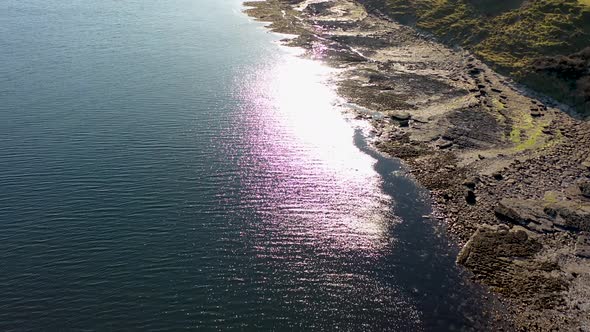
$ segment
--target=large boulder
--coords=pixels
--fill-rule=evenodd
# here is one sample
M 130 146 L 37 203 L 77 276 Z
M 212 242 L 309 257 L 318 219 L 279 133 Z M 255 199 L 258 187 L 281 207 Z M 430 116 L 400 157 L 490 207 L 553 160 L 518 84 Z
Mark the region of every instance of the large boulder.
M 457 263 L 463 265 L 472 272 L 475 279 L 488 285 L 493 290 L 511 298 L 525 299 L 537 307 L 544 308 L 551 308 L 561 303 L 563 291 L 567 286 L 558 273 L 559 266 L 553 262 L 541 262 L 535 261 L 535 257 L 542 250 L 542 244 L 520 226 L 514 226 L 511 230 L 504 226 L 490 226 L 484 225 L 477 230 L 463 248 L 457 259 Z
M 564 201 L 554 204 L 550 204 L 544 209 L 550 214 L 555 216 L 555 221 L 563 221 L 563 225 L 558 225 L 569 230 L 578 231 L 590 231 L 590 205 L 577 202 Z
M 521 225 L 530 230 L 541 233 L 546 233 L 566 230 L 573 231 L 590 231 L 590 205 L 579 202 L 566 201 L 550 202 L 539 200 L 502 199 L 495 208 L 495 214 L 500 219 L 514 224 Z
M 390 112 L 390 116 L 393 120 L 400 121 L 407 121 L 411 119 L 411 114 L 407 112 L 399 111 L 392 111 L 394 112 Z
M 543 207 L 538 201 L 530 200 L 506 199 L 502 199 L 495 208 L 495 213 L 497 217 L 503 220 L 514 224 L 521 225 L 531 230 L 538 232 L 555 232 L 554 225 L 554 218 L 548 215 L 544 212 Z
M 491 226 L 484 225 L 476 231 L 462 249 L 457 258 L 457 263 L 472 268 L 477 266 L 489 258 L 490 264 L 494 263 L 498 258 L 505 258 L 509 259 L 517 257 L 522 258 L 527 257 L 531 257 L 541 249 L 541 245 L 535 240 L 529 237 L 527 233 L 522 228 L 518 229 L 518 227 L 513 230 Z

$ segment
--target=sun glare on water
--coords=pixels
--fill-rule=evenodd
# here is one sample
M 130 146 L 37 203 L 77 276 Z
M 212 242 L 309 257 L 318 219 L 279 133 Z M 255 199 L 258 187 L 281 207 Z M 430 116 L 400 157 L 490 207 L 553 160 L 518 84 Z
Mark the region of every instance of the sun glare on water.
M 270 66 L 257 69 L 249 79 L 249 85 L 240 93 L 246 106 L 243 118 L 247 127 L 247 138 L 253 150 L 246 156 L 242 157 L 244 165 L 255 165 L 247 187 L 249 192 L 246 196 L 254 197 L 260 206 L 260 213 L 265 216 L 265 226 L 272 233 L 288 234 L 303 241 L 320 242 L 335 249 L 376 251 L 387 243 L 389 199 L 380 189 L 380 178 L 373 168 L 375 160 L 362 152 L 352 143 L 355 128 L 343 115 L 338 96 L 328 81 L 335 71 L 316 61 L 308 60 L 289 54 Z

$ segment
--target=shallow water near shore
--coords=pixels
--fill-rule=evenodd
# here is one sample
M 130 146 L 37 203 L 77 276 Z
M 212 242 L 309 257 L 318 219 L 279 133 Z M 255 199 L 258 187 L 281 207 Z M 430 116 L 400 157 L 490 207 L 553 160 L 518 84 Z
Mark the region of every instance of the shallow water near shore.
M 454 263 L 455 251 L 434 221 L 422 218 L 431 211 L 427 195 L 407 177 L 399 164 L 378 154 L 367 145 L 367 128 L 344 115 L 345 106 L 329 83 L 333 71 L 318 62 L 297 57 L 297 50 L 279 46 L 279 38 L 245 16 L 239 0 L 113 1 L 60 2 L 7 0 L 0 4 L 1 37 L 6 46 L 0 49 L 0 278 L 0 330 L 177 330 L 181 329 L 346 330 L 437 331 L 483 329 L 487 322 L 478 290 L 466 282 Z

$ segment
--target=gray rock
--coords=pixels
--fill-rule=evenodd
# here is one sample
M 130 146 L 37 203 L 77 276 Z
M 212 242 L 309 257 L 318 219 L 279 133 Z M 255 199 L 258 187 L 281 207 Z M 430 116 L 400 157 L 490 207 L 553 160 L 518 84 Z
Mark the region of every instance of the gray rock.
M 575 232 L 584 231 L 590 231 L 590 205 L 584 204 L 580 202 L 562 201 L 551 203 L 541 200 L 532 200 L 502 199 L 495 208 L 494 212 L 498 218 L 514 224 L 521 225 L 533 231 L 540 233 L 544 233 L 562 231 L 571 231 Z
M 443 140 L 454 141 L 457 137 L 458 136 L 452 133 L 444 133 L 441 137 Z
M 325 1 L 327 2 L 314 3 L 308 4 L 304 10 L 304 11 L 310 14 L 315 15 L 324 15 L 328 13 L 328 10 L 335 4 L 331 1 Z
M 428 117 L 422 116 L 416 116 L 411 118 L 414 120 L 412 121 L 425 124 L 430 122 L 430 119 Z
M 545 208 L 545 210 L 554 210 L 555 216 L 554 223 L 562 218 L 566 229 L 576 231 L 585 231 L 590 232 L 590 205 L 583 204 L 579 204 L 580 202 L 563 201 Z
M 586 233 L 578 236 L 575 248 L 575 254 L 580 257 L 585 258 L 590 258 L 590 235 Z
M 578 186 L 583 196 L 590 198 L 590 180 L 583 180 L 578 183 Z
M 411 115 L 409 113 L 405 112 L 395 112 L 391 114 L 391 118 L 394 120 L 401 121 L 407 121 L 411 119 Z
M 536 201 L 532 201 L 512 199 L 502 199 L 496 207 L 494 211 L 497 216 L 514 224 L 519 224 L 525 226 L 532 222 L 535 223 L 541 223 L 539 219 L 547 219 L 543 210 Z
M 493 271 L 502 265 L 502 263 L 517 257 L 530 257 L 537 253 L 542 247 L 537 241 L 529 237 L 525 231 L 521 230 L 514 230 L 507 231 L 503 226 L 502 228 L 484 225 L 476 231 L 462 249 L 457 258 L 457 263 L 473 268 L 484 267 L 481 272 L 488 272 Z M 497 258 L 506 258 L 503 260 Z
M 453 144 L 453 142 L 448 141 L 444 141 L 437 145 L 441 149 L 445 149 L 450 148 Z

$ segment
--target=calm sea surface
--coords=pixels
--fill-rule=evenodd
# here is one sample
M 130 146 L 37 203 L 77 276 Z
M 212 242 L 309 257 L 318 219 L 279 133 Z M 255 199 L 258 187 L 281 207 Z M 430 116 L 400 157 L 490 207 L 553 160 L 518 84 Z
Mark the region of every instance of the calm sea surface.
M 431 331 L 473 328 L 483 321 L 478 300 L 453 264 L 454 252 L 432 222 L 421 218 L 430 211 L 424 192 L 405 177 L 396 162 L 377 155 L 366 146 L 363 127 L 341 113 L 346 109 L 329 84 L 331 70 L 316 62 L 299 58 L 276 42 L 283 37 L 271 34 L 243 14 L 240 0 L 0 0 L 0 331 L 61 330 L 272 330 Z

